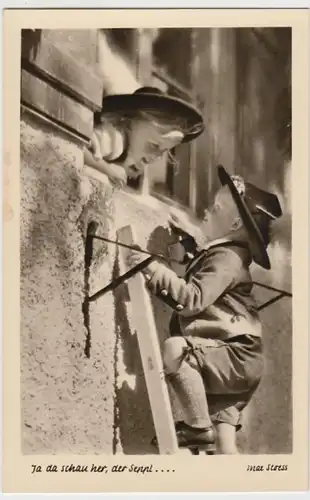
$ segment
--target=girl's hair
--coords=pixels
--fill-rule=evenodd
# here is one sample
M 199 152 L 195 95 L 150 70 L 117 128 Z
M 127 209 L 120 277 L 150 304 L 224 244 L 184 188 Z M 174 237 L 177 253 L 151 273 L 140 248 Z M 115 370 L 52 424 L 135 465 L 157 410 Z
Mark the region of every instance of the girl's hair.
M 173 129 L 179 130 L 185 134 L 191 133 L 195 132 L 198 126 L 200 129 L 200 124 L 196 125 L 189 125 L 188 120 L 185 119 L 178 116 L 175 116 L 171 113 L 166 113 L 166 114 L 161 111 L 154 110 L 150 111 L 144 111 L 142 110 L 137 113 L 138 118 L 141 118 L 151 122 L 155 127 L 160 129 L 164 133 L 168 129 L 175 128 Z
M 113 112 L 103 114 L 99 113 L 95 113 L 94 121 L 97 126 L 105 120 L 107 120 L 115 126 L 123 127 L 126 129 L 130 128 L 130 122 L 136 120 L 145 120 L 151 123 L 163 133 L 164 133 L 173 128 L 186 134 L 195 132 L 197 127 L 201 128 L 200 125 L 190 125 L 186 119 L 156 110 L 151 110 L 145 111 L 140 109 L 125 113 L 121 113 Z
M 267 214 L 260 212 L 256 212 L 253 216 L 254 219 L 262 235 L 266 247 L 270 244 L 271 234 L 271 219 Z
M 123 130 L 127 134 L 130 132 L 131 124 L 133 120 L 144 120 L 152 123 L 155 128 L 159 130 L 160 133 L 164 134 L 172 128 L 181 131 L 183 134 L 194 133 L 196 129 L 197 125 L 189 126 L 187 120 L 178 116 L 174 116 L 170 114 L 155 110 L 146 111 L 142 110 L 135 110 L 125 114 L 115 113 L 95 114 L 94 123 L 98 126 L 106 121 L 107 121 L 115 127 Z M 179 162 L 175 157 L 172 149 L 167 152 L 167 159 L 170 165 L 173 169 L 175 173 L 178 171 L 179 166 Z

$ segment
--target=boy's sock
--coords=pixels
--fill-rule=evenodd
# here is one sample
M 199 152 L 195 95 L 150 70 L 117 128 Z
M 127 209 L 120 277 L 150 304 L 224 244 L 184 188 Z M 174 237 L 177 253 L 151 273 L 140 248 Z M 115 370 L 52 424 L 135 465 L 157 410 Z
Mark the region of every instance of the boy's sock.
M 182 421 L 184 421 L 185 415 L 184 417 L 184 412 L 178 396 L 169 380 L 167 378 L 167 387 L 169 395 L 173 417 L 175 423 Z
M 167 381 L 171 385 L 178 396 L 178 399 L 182 407 L 185 422 L 192 428 L 196 428 L 200 430 L 212 427 L 211 419 L 210 419 L 204 385 L 202 378 L 199 372 L 185 361 L 183 361 L 177 373 L 167 374 Z

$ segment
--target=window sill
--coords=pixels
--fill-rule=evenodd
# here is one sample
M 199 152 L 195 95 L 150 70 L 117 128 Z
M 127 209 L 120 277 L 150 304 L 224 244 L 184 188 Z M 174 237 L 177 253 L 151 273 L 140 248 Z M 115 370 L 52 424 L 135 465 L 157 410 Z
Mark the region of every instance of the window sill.
M 140 204 L 149 208 L 159 210 L 166 210 L 169 205 L 168 200 L 165 202 L 162 200 L 160 200 L 155 196 L 147 192 L 137 192 L 127 187 L 123 188 L 118 191 Z
M 184 211 L 184 207 L 180 207 L 178 203 L 171 199 L 167 196 L 149 192 L 146 188 L 142 191 L 137 191 L 127 186 L 121 188 L 115 187 L 107 174 L 94 167 L 84 163 L 83 171 L 84 175 L 97 180 L 101 183 L 111 188 L 116 196 L 120 197 L 124 196 L 129 198 L 139 205 L 149 209 L 161 212 L 167 212 L 167 209 L 170 209 L 174 207 Z

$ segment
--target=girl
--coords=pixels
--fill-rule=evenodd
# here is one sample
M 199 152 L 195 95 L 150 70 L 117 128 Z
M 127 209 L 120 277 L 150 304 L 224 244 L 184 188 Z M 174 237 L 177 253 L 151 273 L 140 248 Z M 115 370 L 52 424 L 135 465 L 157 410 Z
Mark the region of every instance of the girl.
M 111 180 L 119 184 L 125 184 L 128 177 L 134 179 L 142 175 L 146 166 L 156 161 L 179 144 L 193 140 L 201 134 L 204 128 L 202 117 L 196 108 L 183 100 L 168 95 L 153 87 L 141 87 L 132 94 L 112 95 L 104 97 L 101 113 L 95 116 L 95 124 L 93 134 L 89 148 L 85 150 L 84 159 L 85 163 L 107 174 Z

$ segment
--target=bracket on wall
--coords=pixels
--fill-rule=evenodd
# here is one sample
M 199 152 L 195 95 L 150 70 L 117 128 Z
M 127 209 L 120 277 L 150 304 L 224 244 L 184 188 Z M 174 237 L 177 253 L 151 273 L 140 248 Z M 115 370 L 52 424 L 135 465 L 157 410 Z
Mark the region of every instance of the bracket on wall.
M 279 293 L 276 296 L 268 300 L 262 304 L 258 306 L 257 310 L 260 311 L 271 305 L 281 299 L 285 297 L 289 297 L 292 298 L 292 293 L 285 291 L 266 285 L 259 282 L 254 281 L 253 284 L 262 288 Z
M 97 240 L 134 250 L 138 251 L 141 253 L 148 255 L 148 257 L 142 262 L 138 264 L 128 271 L 120 276 L 119 276 L 113 280 L 107 285 L 92 295 L 88 296 L 88 302 L 93 302 L 108 292 L 113 290 L 130 278 L 132 277 L 149 265 L 152 260 L 159 257 L 164 258 L 165 257 L 157 254 L 153 254 L 149 252 L 133 246 L 122 243 L 97 235 L 96 232 L 98 225 L 96 222 L 91 222 L 88 227 L 86 239 L 86 245 L 85 252 L 88 257 L 86 260 L 88 267 L 90 266 L 93 254 L 93 244 L 94 240 Z
M 95 301 L 107 293 L 113 290 L 130 278 L 134 276 L 150 264 L 155 258 L 171 262 L 164 255 L 150 252 L 148 251 L 132 245 L 129 245 L 95 234 L 99 223 L 91 222 L 88 227 L 86 239 L 86 247 L 85 252 L 86 256 L 85 261 L 88 269 L 90 266 L 93 254 L 93 244 L 94 240 L 97 240 L 112 244 L 137 251 L 148 256 L 145 260 L 138 264 L 128 271 L 114 279 L 107 285 L 92 295 L 88 296 L 88 302 L 93 302 Z M 292 297 L 292 293 L 275 288 L 256 281 L 252 283 L 257 286 L 277 293 L 277 295 L 257 307 L 259 312 L 260 311 L 271 305 L 284 297 Z

